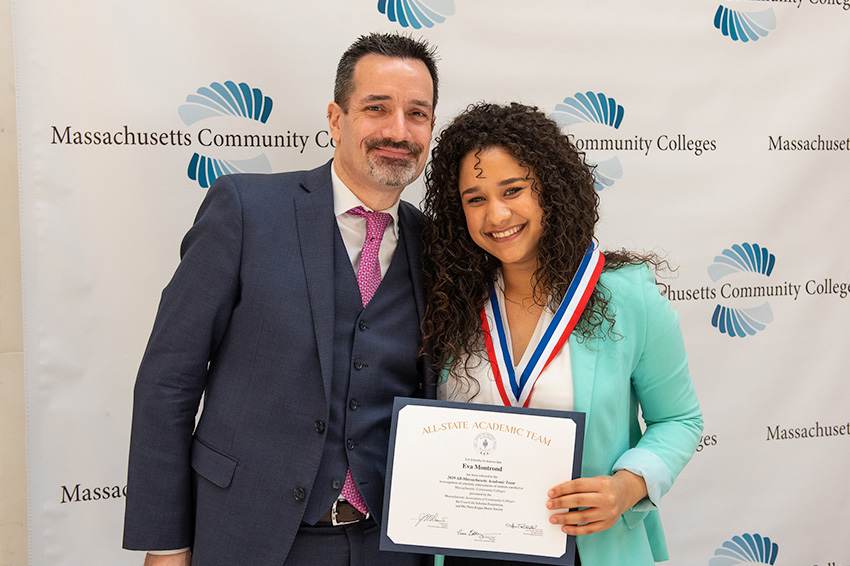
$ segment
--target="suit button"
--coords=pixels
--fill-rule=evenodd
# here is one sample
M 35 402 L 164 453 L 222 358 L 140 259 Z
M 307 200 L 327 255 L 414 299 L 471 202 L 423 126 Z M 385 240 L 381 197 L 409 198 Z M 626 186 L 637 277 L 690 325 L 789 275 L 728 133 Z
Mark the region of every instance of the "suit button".
M 355 369 L 359 370 L 362 369 L 363 365 L 363 364 L 362 360 L 358 358 L 359 359 L 355 359 L 353 364 Z
M 358 408 L 359 406 L 359 402 L 355 399 L 351 399 L 349 402 L 349 406 L 351 410 L 354 410 Z
M 348 439 L 346 442 L 346 447 L 350 450 L 354 448 L 355 447 L 355 443 L 352 439 Z
M 302 501 L 306 498 L 306 493 L 305 489 L 301 487 L 298 487 L 293 490 L 293 496 L 296 501 Z
M 334 479 L 332 482 L 332 488 L 336 490 L 342 488 L 343 484 L 343 482 L 342 481 L 338 479 Z
M 319 433 L 323 433 L 325 429 L 325 425 L 323 421 L 319 420 L 315 420 L 315 430 Z
M 358 326 L 361 331 L 365 331 L 368 327 L 365 322 L 361 321 L 360 321 L 358 325 Z

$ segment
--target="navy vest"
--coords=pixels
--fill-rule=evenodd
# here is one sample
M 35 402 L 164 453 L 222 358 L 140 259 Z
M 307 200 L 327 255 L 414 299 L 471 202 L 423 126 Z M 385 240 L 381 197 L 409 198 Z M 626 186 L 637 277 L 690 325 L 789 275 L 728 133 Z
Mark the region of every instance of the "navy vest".
M 321 461 L 302 521 L 313 525 L 331 506 L 340 493 L 349 467 L 372 515 L 380 522 L 392 405 L 395 396 L 411 397 L 419 395 L 422 380 L 417 364 L 420 335 L 420 326 L 411 278 L 411 268 L 401 230 L 398 243 L 388 270 L 367 307 L 363 308 L 356 275 L 337 229 L 334 248 L 334 355 L 329 417 L 325 425 L 326 438 Z

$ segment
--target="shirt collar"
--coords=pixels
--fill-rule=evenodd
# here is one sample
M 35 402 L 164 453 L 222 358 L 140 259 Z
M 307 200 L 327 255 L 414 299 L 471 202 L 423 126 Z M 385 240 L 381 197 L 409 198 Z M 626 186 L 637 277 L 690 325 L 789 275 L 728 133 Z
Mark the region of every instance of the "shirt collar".
M 339 217 L 346 213 L 351 209 L 360 206 L 369 211 L 373 210 L 362 202 L 342 181 L 338 176 L 332 163 L 331 170 L 333 193 L 334 211 L 335 217 Z M 398 237 L 399 226 L 398 218 L 399 200 L 396 200 L 394 204 L 389 208 L 382 211 L 391 215 L 393 221 L 389 225 L 392 230 L 394 235 Z

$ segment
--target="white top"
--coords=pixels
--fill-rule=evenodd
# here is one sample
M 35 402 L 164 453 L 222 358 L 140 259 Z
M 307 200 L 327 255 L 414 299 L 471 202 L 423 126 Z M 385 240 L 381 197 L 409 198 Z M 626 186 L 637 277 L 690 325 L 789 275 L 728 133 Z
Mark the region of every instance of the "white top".
M 563 410 L 574 410 L 573 381 L 569 348 L 569 344 L 565 343 L 559 352 L 540 375 L 532 390 L 528 407 Z M 475 395 L 476 387 L 452 376 L 438 385 L 437 398 L 443 400 L 495 405 L 503 405 L 490 363 L 486 356 L 486 349 L 482 342 L 479 350 L 484 354 L 481 358 L 474 356 L 470 361 L 469 375 L 478 382 L 480 389 Z M 525 367 L 555 314 L 546 306 L 539 318 L 530 342 L 518 363 L 514 360 L 514 371 L 519 375 Z M 504 284 L 500 273 L 494 285 L 500 311 L 505 314 Z M 506 317 L 503 317 L 508 350 L 513 352 L 509 326 Z

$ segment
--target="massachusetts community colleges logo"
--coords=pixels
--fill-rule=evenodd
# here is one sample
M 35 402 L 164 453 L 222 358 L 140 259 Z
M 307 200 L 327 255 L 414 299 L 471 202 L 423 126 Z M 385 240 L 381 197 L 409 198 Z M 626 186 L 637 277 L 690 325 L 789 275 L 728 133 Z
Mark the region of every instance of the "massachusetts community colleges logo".
M 766 249 L 754 244 L 744 243 L 724 250 L 708 268 L 709 277 L 715 283 L 731 275 L 740 274 L 754 274 L 770 278 L 775 262 L 775 256 Z M 752 335 L 764 329 L 774 318 L 769 302 L 765 302 L 748 308 L 716 305 L 711 322 L 721 333 L 741 337 Z M 788 294 L 789 286 L 786 282 L 785 286 L 758 285 L 740 286 L 725 283 L 721 287 L 721 296 L 736 299 L 742 298 L 765 297 Z
M 778 555 L 779 547 L 767 537 L 757 534 L 748 534 L 732 537 L 734 538 L 725 542 L 714 552 L 714 556 L 709 562 L 709 566 L 735 566 L 743 564 L 757 564 L 774 565 Z
M 670 301 L 709 301 L 714 304 L 710 317 L 710 324 L 720 333 L 730 337 L 745 338 L 753 336 L 765 330 L 775 320 L 770 301 L 790 300 L 796 302 L 803 297 L 819 297 L 832 300 L 846 300 L 850 294 L 850 283 L 838 281 L 828 276 L 811 277 L 797 282 L 776 278 L 774 271 L 778 262 L 776 255 L 763 245 L 746 242 L 732 245 L 717 255 L 706 270 L 711 283 L 697 287 L 680 288 L 661 282 L 662 292 Z
M 185 125 L 191 126 L 195 123 L 213 118 L 226 117 L 251 120 L 265 125 L 272 111 L 273 101 L 256 88 L 252 88 L 244 82 L 237 85 L 232 80 L 224 83 L 214 82 L 207 87 L 200 87 L 196 93 L 188 95 L 185 103 L 179 107 L 178 112 Z M 264 152 L 246 159 L 229 159 L 208 157 L 195 152 L 191 157 L 188 169 L 188 177 L 204 188 L 208 188 L 217 177 L 226 174 L 245 172 L 271 173 L 271 166 Z M 280 136 L 256 134 L 226 134 L 216 133 L 210 128 L 204 128 L 198 131 L 197 138 L 201 145 L 209 147 L 246 147 L 253 148 L 274 147 L 275 138 Z
M 642 134 L 620 133 L 625 114 L 624 107 L 612 97 L 600 92 L 579 92 L 557 104 L 550 116 L 559 126 L 572 136 L 577 149 L 588 154 L 588 162 L 594 165 L 595 186 L 598 191 L 610 186 L 623 177 L 624 169 L 619 156 L 625 153 L 632 153 L 646 157 L 653 155 L 686 151 L 697 157 L 717 149 L 717 144 L 714 139 L 698 138 L 684 133 Z
M 322 152 L 335 145 L 329 130 L 324 128 L 305 133 L 290 125 L 288 130 L 270 120 L 274 106 L 273 99 L 261 90 L 245 82 L 227 81 L 215 81 L 186 96 L 184 103 L 177 108 L 177 114 L 184 125 L 174 124 L 174 109 L 163 109 L 159 116 L 168 116 L 158 123 L 132 124 L 122 123 L 93 127 L 71 123 L 50 125 L 50 145 L 84 151 L 149 151 L 153 150 L 176 151 L 185 156 L 188 166 L 182 171 L 196 185 L 206 189 L 221 175 L 235 173 L 270 173 L 273 169 L 268 155 L 278 159 L 285 153 L 303 155 L 308 148 Z M 292 116 L 284 116 L 287 121 L 297 119 Z
M 577 93 L 572 97 L 565 98 L 563 103 L 556 105 L 555 109 L 551 116 L 562 128 L 581 123 L 588 123 L 599 124 L 615 130 L 620 128 L 623 118 L 625 109 L 614 100 L 601 93 L 589 92 L 583 93 Z M 594 172 L 596 181 L 595 185 L 598 191 L 610 186 L 618 179 L 624 174 L 619 158 L 615 155 L 604 161 L 597 162 Z M 603 149 L 616 149 L 621 150 L 628 146 L 627 150 L 642 149 L 642 142 L 648 142 L 648 140 L 637 139 L 633 140 L 610 140 L 611 144 L 605 144 L 603 140 L 586 140 L 576 138 L 576 144 L 579 150 L 585 151 L 587 146 L 592 146 L 592 149 L 601 149 L 597 146 L 610 145 Z
M 419 29 L 423 27 L 430 28 L 445 21 L 447 17 L 453 15 L 455 11 L 454 0 L 379 0 L 377 8 L 380 13 L 386 15 L 389 21 L 398 23 L 401 27 Z

